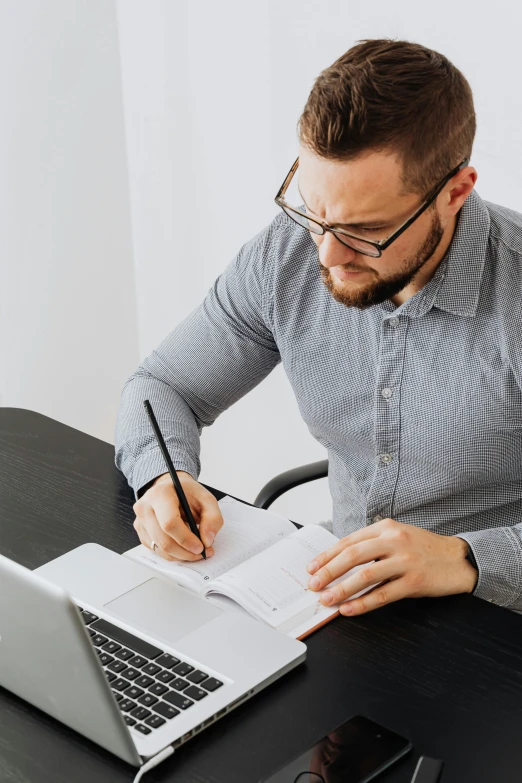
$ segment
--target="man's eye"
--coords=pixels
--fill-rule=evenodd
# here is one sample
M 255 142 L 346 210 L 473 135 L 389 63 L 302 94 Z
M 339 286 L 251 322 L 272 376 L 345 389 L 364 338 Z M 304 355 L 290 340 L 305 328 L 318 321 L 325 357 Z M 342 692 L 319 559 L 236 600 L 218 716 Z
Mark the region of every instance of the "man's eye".
M 383 231 L 386 227 L 385 226 L 381 226 L 379 227 L 365 228 L 361 228 L 360 227 L 359 232 L 366 233 L 378 233 Z

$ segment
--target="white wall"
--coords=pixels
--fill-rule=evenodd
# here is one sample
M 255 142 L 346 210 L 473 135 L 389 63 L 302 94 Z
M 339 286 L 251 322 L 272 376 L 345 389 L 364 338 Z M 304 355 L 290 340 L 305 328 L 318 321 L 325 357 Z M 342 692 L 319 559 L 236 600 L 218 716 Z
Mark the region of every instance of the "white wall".
M 277 213 L 272 200 L 297 151 L 295 126 L 315 77 L 359 39 L 367 37 L 393 37 L 414 40 L 443 52 L 465 73 L 474 90 L 479 127 L 473 160 L 479 172 L 478 191 L 483 197 L 522 211 L 522 158 L 517 154 L 522 123 L 522 94 L 518 88 L 520 7 L 500 1 L 496 6 L 449 2 L 427 5 L 411 0 L 336 1 L 332 0 L 273 0 L 258 4 L 227 0 L 219 3 L 157 0 L 118 0 L 118 9 L 140 331 L 140 354 L 144 357 L 180 319 L 196 306 L 214 279 L 242 245 Z M 277 472 L 326 456 L 300 419 L 291 391 L 280 366 L 268 379 L 226 413 L 202 435 L 202 480 L 252 501 L 262 484 Z M 306 522 L 328 515 L 331 508 L 325 481 L 296 490 L 273 507 Z
M 494 5 L 440 0 L 438 4 L 380 0 L 266 0 L 262 3 L 179 0 L 5 0 L 0 6 L 1 77 L 5 80 L 0 128 L 0 240 L 1 244 L 0 389 L 4 404 L 30 407 L 111 441 L 120 388 L 127 374 L 198 302 L 241 245 L 277 214 L 272 200 L 297 151 L 295 126 L 315 77 L 360 38 L 386 36 L 414 40 L 442 51 L 462 69 L 474 89 L 479 127 L 473 161 L 479 172 L 478 192 L 486 198 L 522 211 L 522 160 L 518 152 L 522 113 L 522 94 L 519 88 L 519 33 L 522 11 L 518 4 L 501 0 Z M 301 420 L 281 367 L 203 433 L 202 480 L 250 500 L 274 473 L 326 456 Z M 274 507 L 303 522 L 329 515 L 330 503 L 325 481 L 292 492 Z
M 111 440 L 121 387 L 138 361 L 138 350 L 132 250 L 117 27 L 114 3 L 85 0 L 4 0 L 0 5 L 0 70 L 1 74 L 0 169 L 0 389 L 3 405 L 33 409 L 102 438 Z

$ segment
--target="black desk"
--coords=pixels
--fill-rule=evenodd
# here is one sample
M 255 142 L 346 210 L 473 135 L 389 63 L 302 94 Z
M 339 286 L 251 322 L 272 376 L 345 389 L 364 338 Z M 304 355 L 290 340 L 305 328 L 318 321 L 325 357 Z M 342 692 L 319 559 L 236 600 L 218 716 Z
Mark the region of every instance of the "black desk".
M 357 619 L 339 618 L 307 639 L 308 661 L 190 741 L 161 766 L 146 775 L 144 783 L 171 781 L 178 783 L 252 783 L 298 753 L 352 714 L 361 713 L 411 737 L 416 753 L 380 779 L 385 783 L 409 782 L 419 753 L 439 757 L 446 761 L 443 783 L 519 783 L 522 779 L 522 617 L 470 596 L 403 601 Z M 114 466 L 112 446 L 41 415 L 22 409 L 0 409 L 0 552 L 32 569 L 85 542 L 95 541 L 120 553 L 136 544 L 132 492 Z M 0 780 L 21 783 L 125 783 L 133 779 L 134 769 L 0 688 Z M 211 489 L 219 499 L 224 493 Z M 35 639 L 35 667 L 38 647 Z

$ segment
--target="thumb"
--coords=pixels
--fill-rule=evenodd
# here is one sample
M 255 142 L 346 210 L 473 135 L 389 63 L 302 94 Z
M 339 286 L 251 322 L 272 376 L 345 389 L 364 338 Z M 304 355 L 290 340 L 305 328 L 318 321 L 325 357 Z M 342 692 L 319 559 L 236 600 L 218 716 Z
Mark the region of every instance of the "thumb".
M 205 548 L 212 546 L 215 537 L 224 523 L 223 517 L 216 500 L 214 503 L 204 502 L 202 508 L 200 516 L 199 532 Z

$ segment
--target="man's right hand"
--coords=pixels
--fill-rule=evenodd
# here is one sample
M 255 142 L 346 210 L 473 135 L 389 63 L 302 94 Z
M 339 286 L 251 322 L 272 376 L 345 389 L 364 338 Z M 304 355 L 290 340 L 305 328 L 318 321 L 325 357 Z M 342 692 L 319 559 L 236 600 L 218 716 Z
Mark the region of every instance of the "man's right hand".
M 133 506 L 136 516 L 134 527 L 142 544 L 152 550 L 152 541 L 157 544 L 155 552 L 167 560 L 188 560 L 193 561 L 202 559 L 202 544 L 196 535 L 191 532 L 182 509 L 170 475 L 166 473 L 158 477 L 153 484 Z M 223 518 L 216 498 L 189 474 L 180 470 L 177 474 L 184 491 L 195 521 L 199 528 L 208 558 L 214 554 L 212 544 L 215 536 L 224 524 Z

